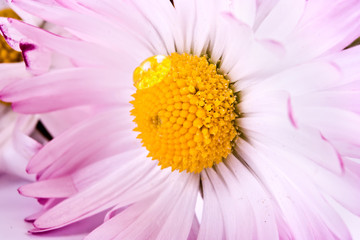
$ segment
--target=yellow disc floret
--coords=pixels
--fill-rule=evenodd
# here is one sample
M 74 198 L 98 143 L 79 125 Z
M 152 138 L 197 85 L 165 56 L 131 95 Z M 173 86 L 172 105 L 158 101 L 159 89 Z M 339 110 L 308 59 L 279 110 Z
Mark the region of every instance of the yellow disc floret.
M 153 56 L 144 61 L 134 72 L 134 85 L 138 88 L 134 96 L 132 115 L 134 115 L 137 126 L 134 130 L 140 132 L 139 137 L 153 159 L 159 161 L 159 165 L 163 168 L 170 167 L 175 170 L 199 173 L 205 168 L 211 167 L 215 164 L 219 163 L 231 153 L 233 141 L 237 135 L 234 121 L 236 116 L 235 109 L 236 98 L 233 92 L 229 87 L 229 80 L 225 79 L 223 75 L 217 73 L 216 65 L 208 63 L 207 58 L 183 54 L 174 53 L 169 56 Z
M 0 63 L 9 63 L 20 62 L 22 61 L 22 57 L 21 52 L 18 52 L 14 50 L 8 45 L 3 37 L 3 36 L 0 35 Z M 0 11 L 0 17 L 6 17 L 10 18 L 19 19 L 20 21 L 20 18 L 13 10 L 9 9 L 4 9 Z

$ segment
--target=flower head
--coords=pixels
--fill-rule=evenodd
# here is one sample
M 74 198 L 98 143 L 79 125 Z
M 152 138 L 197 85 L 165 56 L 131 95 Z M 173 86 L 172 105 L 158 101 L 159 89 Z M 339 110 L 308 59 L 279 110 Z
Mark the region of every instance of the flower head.
M 13 0 L 16 6 L 64 28 L 71 33 L 73 37 L 62 37 L 15 20 L 2 20 L 1 29 L 13 47 L 33 46 L 22 50 L 24 55 L 40 58 L 48 54 L 71 63 L 60 69 L 46 69 L 36 61 L 29 61 L 28 69 L 36 68 L 38 74 L 30 81 L 15 81 L 0 92 L 1 100 L 12 101 L 14 110 L 24 113 L 41 113 L 81 106 L 90 106 L 97 109 L 97 114 L 84 120 L 58 136 L 38 152 L 28 165 L 28 172 L 38 174 L 38 182 L 20 188 L 23 195 L 46 199 L 43 211 L 33 216 L 35 232 L 56 229 L 104 211 L 106 215 L 104 223 L 90 233 L 87 239 L 272 239 L 349 239 L 350 235 L 345 225 L 326 199 L 333 199 L 354 213 L 360 214 L 358 203 L 360 196 L 358 162 L 359 109 L 358 78 L 359 47 L 343 50 L 360 34 L 359 1 L 293 1 L 291 8 L 288 1 L 217 1 L 192 0 L 175 1 L 173 6 L 169 1 L 55 1 Z M 195 205 L 203 200 L 201 220 L 195 213 Z

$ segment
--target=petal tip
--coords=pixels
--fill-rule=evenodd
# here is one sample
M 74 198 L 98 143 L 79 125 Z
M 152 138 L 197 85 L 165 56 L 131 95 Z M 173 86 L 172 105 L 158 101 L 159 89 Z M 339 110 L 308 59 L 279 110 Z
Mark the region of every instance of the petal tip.
M 293 114 L 293 110 L 291 101 L 291 97 L 289 95 L 287 102 L 287 104 L 288 116 L 291 123 L 294 128 L 298 129 L 298 125 L 295 119 Z

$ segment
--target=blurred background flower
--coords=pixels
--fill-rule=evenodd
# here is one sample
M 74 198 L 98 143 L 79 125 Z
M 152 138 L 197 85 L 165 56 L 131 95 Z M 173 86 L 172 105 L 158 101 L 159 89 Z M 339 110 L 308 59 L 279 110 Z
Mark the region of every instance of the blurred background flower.
M 56 136 L 66 128 L 88 115 L 89 111 L 85 109 L 75 109 L 73 110 L 40 115 L 28 115 L 16 113 L 11 109 L 11 103 L 0 101 L 0 193 L 1 197 L 0 202 L 1 221 L 0 228 L 1 237 L 5 239 L 26 239 L 27 235 L 28 223 L 24 222 L 24 214 L 28 215 L 38 209 L 37 203 L 19 197 L 17 187 L 35 180 L 34 174 L 28 174 L 25 170 L 29 160 L 37 150 L 39 150 L 48 140 L 52 139 L 52 135 Z M 13 81 L 28 79 L 32 75 L 31 71 L 27 71 L 21 52 L 12 49 L 6 42 L 4 38 L 0 34 L 0 89 Z M 64 34 L 63 30 L 54 26 L 47 24 L 40 19 L 21 10 L 6 1 L 0 1 L 0 16 L 21 19 L 27 23 L 42 27 L 60 34 Z M 76 226 L 73 230 L 69 229 L 65 235 L 64 239 L 72 239 L 74 235 L 80 235 L 84 232 L 88 232 L 88 223 L 84 223 Z M 53 67 L 61 67 L 61 61 L 53 60 Z M 51 236 L 57 236 L 55 232 Z M 47 125 L 45 129 L 43 122 Z M 70 238 L 65 236 L 71 234 Z

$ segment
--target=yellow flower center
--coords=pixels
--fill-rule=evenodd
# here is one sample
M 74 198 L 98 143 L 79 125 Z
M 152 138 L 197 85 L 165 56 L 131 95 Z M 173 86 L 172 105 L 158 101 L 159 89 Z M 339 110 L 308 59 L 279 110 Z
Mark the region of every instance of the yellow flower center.
M 3 36 L 0 35 L 0 63 L 11 63 L 20 62 L 23 60 L 22 57 L 21 52 L 18 52 L 12 49 L 6 42 Z M 21 19 L 13 10 L 9 9 L 4 9 L 0 11 L 0 17 L 5 17 L 17 19 L 21 20 Z
M 159 161 L 159 165 L 163 168 L 170 167 L 175 170 L 199 173 L 205 168 L 211 167 L 215 164 L 220 163 L 232 150 L 232 142 L 238 134 L 234 124 L 236 116 L 235 109 L 236 98 L 233 92 L 229 87 L 229 80 L 225 79 L 223 75 L 217 73 L 216 65 L 208 63 L 207 58 L 183 54 L 174 53 L 169 56 L 156 55 L 147 59 L 134 71 L 134 84 L 137 89 L 132 103 L 134 107 L 131 113 L 135 116 L 135 122 L 138 126 L 133 130 L 140 132 L 139 137 L 153 159 Z

